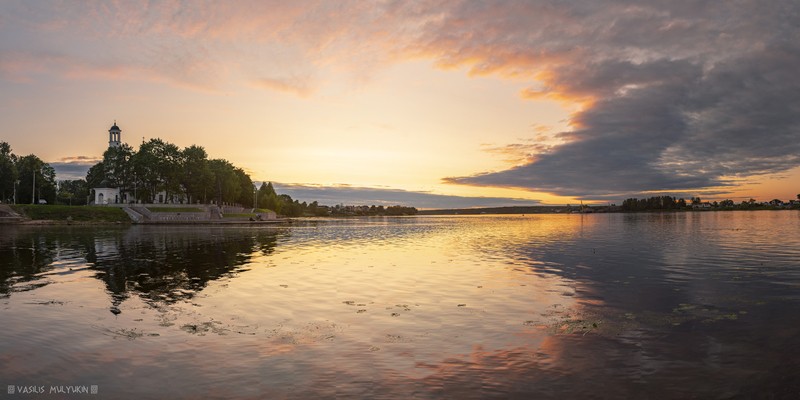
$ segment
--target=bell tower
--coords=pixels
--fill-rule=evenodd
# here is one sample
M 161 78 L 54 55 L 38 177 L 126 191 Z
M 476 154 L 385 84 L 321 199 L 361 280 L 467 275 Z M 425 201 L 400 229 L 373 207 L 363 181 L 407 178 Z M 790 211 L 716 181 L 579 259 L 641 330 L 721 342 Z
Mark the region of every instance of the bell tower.
M 114 147 L 119 147 L 121 143 L 121 132 L 120 128 L 116 125 L 116 121 L 114 121 L 114 125 L 109 129 L 109 148 Z

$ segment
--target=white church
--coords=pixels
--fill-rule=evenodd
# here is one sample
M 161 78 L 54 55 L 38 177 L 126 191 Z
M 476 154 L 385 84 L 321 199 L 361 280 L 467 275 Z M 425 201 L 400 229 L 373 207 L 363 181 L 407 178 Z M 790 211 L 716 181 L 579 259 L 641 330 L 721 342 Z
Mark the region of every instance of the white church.
M 105 178 L 101 183 L 99 187 L 91 188 L 94 192 L 94 205 L 128 204 L 133 203 L 141 203 L 140 199 L 136 199 L 129 193 L 123 192 L 118 188 L 109 183 Z M 117 125 L 115 121 L 113 126 L 109 130 L 109 140 L 108 142 L 109 148 L 121 146 L 121 130 Z M 172 195 L 170 199 L 166 199 L 166 192 L 163 191 L 156 194 L 155 198 L 155 202 L 159 204 L 176 203 L 184 203 L 186 199 L 181 195 Z

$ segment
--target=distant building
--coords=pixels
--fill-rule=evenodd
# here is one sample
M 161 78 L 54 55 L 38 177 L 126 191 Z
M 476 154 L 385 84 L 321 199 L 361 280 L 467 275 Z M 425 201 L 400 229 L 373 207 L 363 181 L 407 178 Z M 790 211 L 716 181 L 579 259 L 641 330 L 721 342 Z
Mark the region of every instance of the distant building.
M 712 208 L 712 204 L 709 202 L 701 202 L 703 203 L 693 204 L 692 203 L 692 208 L 695 209 L 710 209 Z

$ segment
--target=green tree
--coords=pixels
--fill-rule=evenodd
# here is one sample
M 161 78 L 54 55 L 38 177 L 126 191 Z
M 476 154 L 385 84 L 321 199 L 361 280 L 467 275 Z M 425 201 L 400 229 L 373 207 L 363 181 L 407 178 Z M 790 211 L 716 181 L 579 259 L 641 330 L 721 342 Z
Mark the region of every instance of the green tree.
M 286 216 L 293 217 L 302 216 L 303 212 L 302 207 L 298 201 L 292 199 L 290 195 L 286 194 L 282 194 L 278 196 L 279 209 L 281 214 Z
M 165 191 L 166 197 L 158 200 L 168 201 L 175 194 L 181 192 L 181 173 L 182 157 L 181 152 L 176 145 L 166 142 L 158 138 L 154 138 L 142 144 L 137 152 L 131 158 L 134 173 L 137 180 L 137 189 L 141 187 L 137 196 L 148 202 L 154 202 L 156 194 L 161 191 Z
M 82 179 L 77 180 L 65 180 L 59 181 L 57 196 L 58 201 L 64 204 L 73 205 L 82 205 L 86 204 L 88 195 L 88 189 L 86 181 Z
M 132 156 L 131 161 L 135 178 L 136 192 L 137 197 L 147 203 L 152 203 L 156 193 L 160 190 L 159 186 L 161 182 L 157 166 L 158 160 L 154 150 L 155 144 L 153 139 L 150 141 L 142 144 L 137 152 Z
M 165 191 L 165 201 L 169 201 L 174 195 L 181 192 L 181 167 L 183 163 L 182 154 L 179 148 L 175 145 L 158 139 L 150 140 L 155 143 L 153 150 L 158 161 L 156 164 L 157 173 L 161 182 L 157 189 Z
M 283 202 L 279 198 L 271 182 L 263 183 L 259 189 L 258 198 L 259 204 L 259 208 L 264 208 L 272 210 L 280 214 L 283 210 Z
M 14 192 L 14 187 L 18 178 L 18 173 L 16 163 L 17 162 L 16 157 L 12 152 L 11 146 L 6 142 L 0 142 L 0 201 L 5 202 L 10 202 L 9 200 L 13 198 Z
M 181 180 L 182 187 L 189 203 L 194 203 L 201 199 L 207 203 L 207 195 L 213 192 L 214 175 L 209 165 L 207 153 L 203 147 L 193 145 L 182 150 L 182 158 L 183 162 Z
M 105 169 L 102 161 L 89 168 L 87 172 L 86 180 L 88 188 L 96 188 L 101 187 L 102 183 L 105 178 Z
M 133 166 L 131 160 L 134 154 L 133 148 L 127 144 L 124 143 L 117 147 L 110 147 L 104 152 L 103 159 L 103 167 L 104 177 L 109 186 L 119 188 L 121 195 L 133 190 L 135 184 Z
M 267 205 L 268 198 L 267 197 L 267 183 L 263 181 L 257 191 L 257 201 L 256 208 L 268 208 Z
M 18 203 L 37 203 L 41 199 L 45 200 L 49 203 L 54 203 L 56 195 L 55 172 L 51 166 L 32 154 L 19 158 L 17 165 L 17 169 L 20 182 L 17 189 Z
M 240 204 L 244 207 L 250 208 L 251 207 L 255 207 L 254 200 L 255 189 L 252 181 L 249 175 L 239 168 L 235 168 L 234 171 L 238 185 L 237 195 L 235 202 Z
M 235 168 L 231 163 L 223 159 L 213 159 L 209 161 L 209 166 L 213 176 L 213 184 L 212 193 L 218 204 L 225 203 L 235 203 L 241 190 L 241 186 L 239 185 L 238 178 Z

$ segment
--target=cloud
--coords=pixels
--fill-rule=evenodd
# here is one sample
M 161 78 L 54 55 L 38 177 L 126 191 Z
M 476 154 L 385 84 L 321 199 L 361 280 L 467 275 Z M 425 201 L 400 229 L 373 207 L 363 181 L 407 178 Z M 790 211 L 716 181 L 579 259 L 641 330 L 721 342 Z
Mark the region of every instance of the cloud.
M 78 156 L 72 156 L 62 157 L 59 161 L 63 163 L 84 163 L 93 165 L 103 160 L 102 158 L 94 156 L 86 156 L 80 155 Z
M 85 179 L 89 168 L 95 163 L 71 163 L 53 162 L 49 165 L 54 168 L 57 180 L 72 180 Z
M 300 97 L 308 97 L 313 93 L 314 89 L 308 79 L 297 77 L 292 77 L 288 78 L 264 78 L 258 79 L 253 82 L 253 86 L 295 94 Z
M 518 75 L 525 72 L 538 81 L 535 89 L 523 91 L 523 97 L 547 96 L 584 103 L 582 108 L 571 116 L 572 130 L 558 135 L 566 142 L 547 149 L 526 163 L 503 171 L 445 178 L 445 182 L 471 185 L 513 187 L 573 196 L 605 197 L 634 192 L 672 192 L 725 187 L 733 183 L 733 178 L 785 171 L 800 164 L 800 82 L 791 75 L 800 68 L 800 37 L 795 27 L 800 21 L 800 5 L 792 2 L 776 2 L 775 8 L 763 9 L 754 2 L 727 3 L 713 7 L 680 3 L 640 2 L 636 4 L 609 2 L 564 6 L 546 2 L 527 7 L 522 3 L 509 3 L 494 8 L 488 15 L 482 15 L 481 5 L 464 5 L 443 21 L 432 34 L 429 50 L 449 64 L 469 65 L 476 72 Z M 517 15 L 524 15 L 531 29 L 520 25 Z M 507 145 L 506 149 L 526 148 L 527 142 Z
M 421 209 L 454 208 L 497 207 L 504 206 L 530 206 L 540 204 L 538 200 L 490 197 L 472 197 L 444 195 L 422 192 L 416 192 L 397 189 L 383 188 L 358 187 L 346 185 L 322 186 L 295 184 L 273 183 L 275 190 L 280 194 L 288 194 L 294 199 L 308 202 L 317 201 L 321 204 L 326 205 L 344 204 L 349 205 L 400 205 L 411 206 Z
M 386 46 L 399 32 L 400 20 L 386 14 L 383 6 L 358 1 L 342 2 L 309 1 L 293 2 L 246 0 L 233 3 L 220 2 L 187 4 L 179 1 L 153 1 L 146 4 L 122 2 L 38 3 L 11 0 L 2 6 L 9 23 L 0 26 L 0 72 L 4 78 L 18 82 L 36 82 L 35 75 L 40 65 L 48 75 L 72 79 L 130 79 L 161 82 L 184 88 L 215 92 L 232 89 L 241 84 L 307 96 L 322 82 L 318 77 L 329 75 L 331 71 L 346 71 L 354 81 L 366 80 L 375 68 L 393 58 Z M 54 57 L 62 58 L 66 63 L 47 63 Z M 30 60 L 23 65 L 16 63 L 18 59 Z M 301 71 L 296 75 L 287 75 L 287 71 Z
M 77 156 L 72 156 L 64 157 L 55 162 L 49 162 L 50 166 L 54 168 L 57 180 L 72 180 L 85 179 L 88 171 L 91 167 L 102 160 L 102 158 L 81 155 Z

